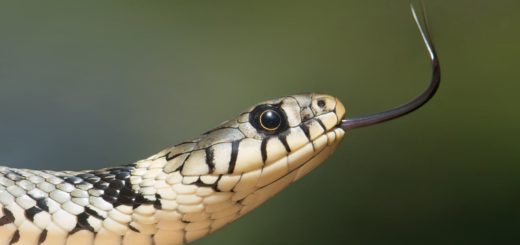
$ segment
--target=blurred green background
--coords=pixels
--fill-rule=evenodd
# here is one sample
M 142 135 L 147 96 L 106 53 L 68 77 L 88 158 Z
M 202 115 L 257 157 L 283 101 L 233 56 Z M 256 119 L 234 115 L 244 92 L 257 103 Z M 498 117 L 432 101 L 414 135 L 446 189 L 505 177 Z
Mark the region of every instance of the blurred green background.
M 9 166 L 54 170 L 95 168 L 132 162 L 199 134 L 260 101 L 289 94 L 314 91 L 336 95 L 346 104 L 349 116 L 371 113 L 397 105 L 415 96 L 426 86 L 430 73 L 426 52 L 410 14 L 408 1 L 198 1 L 0 1 L 0 162 Z M 335 155 L 319 168 L 252 213 L 222 230 L 195 243 L 202 244 L 502 244 L 520 241 L 520 174 L 518 138 L 520 132 L 518 107 L 520 36 L 520 1 L 444 0 L 425 1 L 443 69 L 443 83 L 436 97 L 422 109 L 402 119 L 349 133 Z

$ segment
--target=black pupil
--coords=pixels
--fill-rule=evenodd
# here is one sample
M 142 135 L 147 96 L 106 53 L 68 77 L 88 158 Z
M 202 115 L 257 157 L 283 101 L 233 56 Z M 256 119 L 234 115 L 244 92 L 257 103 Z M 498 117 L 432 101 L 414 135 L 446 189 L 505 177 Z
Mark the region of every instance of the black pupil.
M 274 130 L 278 128 L 279 127 L 281 123 L 281 119 L 280 115 L 276 112 L 272 110 L 267 110 L 263 112 L 260 117 L 260 122 L 262 126 L 266 129 L 270 130 Z

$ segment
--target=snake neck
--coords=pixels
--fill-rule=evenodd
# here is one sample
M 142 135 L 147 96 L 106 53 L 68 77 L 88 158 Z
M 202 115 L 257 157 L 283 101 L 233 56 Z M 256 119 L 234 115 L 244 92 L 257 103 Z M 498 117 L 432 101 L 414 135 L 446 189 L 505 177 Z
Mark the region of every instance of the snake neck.
M 297 157 L 310 156 L 296 166 L 289 168 L 280 161 L 257 171 L 246 172 L 239 174 L 226 174 L 184 175 L 183 170 L 189 158 L 173 153 L 182 148 L 184 152 L 189 154 L 193 150 L 186 150 L 186 143 L 162 151 L 148 158 L 129 165 L 88 171 L 43 171 L 0 167 L 0 244 L 182 244 L 195 240 L 215 231 L 249 212 L 317 166 L 333 152 L 339 139 L 343 136 L 343 131 L 339 129 L 328 135 L 322 146 L 318 146 L 314 154 L 301 154 Z

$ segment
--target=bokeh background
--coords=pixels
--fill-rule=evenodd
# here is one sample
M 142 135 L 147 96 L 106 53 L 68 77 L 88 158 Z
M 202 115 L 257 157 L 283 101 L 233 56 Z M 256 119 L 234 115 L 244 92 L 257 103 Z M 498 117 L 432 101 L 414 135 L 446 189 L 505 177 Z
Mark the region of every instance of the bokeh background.
M 415 96 L 426 86 L 430 73 L 426 52 L 410 14 L 408 1 L 189 1 L 0 1 L 0 163 L 13 167 L 80 170 L 132 162 L 202 133 L 259 101 L 289 94 L 315 91 L 336 95 L 346 104 L 349 115 L 362 115 L 395 106 Z M 193 244 L 509 244 L 520 241 L 520 210 L 519 103 L 520 1 L 458 0 L 426 1 L 434 38 L 442 61 L 443 83 L 436 97 L 422 109 L 402 119 L 349 133 L 335 155 L 315 171 L 255 211 L 217 233 Z

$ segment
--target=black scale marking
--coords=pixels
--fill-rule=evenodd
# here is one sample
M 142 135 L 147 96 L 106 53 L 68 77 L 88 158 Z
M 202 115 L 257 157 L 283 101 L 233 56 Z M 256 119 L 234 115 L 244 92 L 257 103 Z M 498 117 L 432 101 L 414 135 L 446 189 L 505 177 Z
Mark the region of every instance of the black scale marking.
M 135 169 L 134 165 L 127 165 L 124 166 L 98 170 L 70 177 L 64 177 L 69 183 L 80 184 L 85 181 L 93 185 L 94 188 L 103 192 L 101 196 L 104 200 L 110 203 L 115 207 L 122 205 L 128 205 L 136 208 L 143 204 L 154 204 L 157 200 L 148 200 L 140 193 L 132 189 L 130 181 L 131 172 Z
M 267 153 L 266 149 L 268 141 L 269 141 L 270 137 L 266 137 L 262 139 L 261 146 L 261 152 L 262 160 L 265 164 L 265 162 L 267 158 Z
M 161 198 L 160 194 L 155 194 L 155 197 L 156 199 L 153 204 L 154 208 L 159 210 L 162 209 L 162 205 L 160 201 L 161 199 Z
M 13 213 L 9 210 L 4 207 L 3 210 L 4 216 L 0 218 L 0 226 L 2 226 L 6 224 L 13 223 L 15 220 Z
M 285 132 L 280 134 L 279 133 L 278 137 L 280 141 L 281 141 L 285 148 L 288 153 L 292 152 L 291 151 L 290 146 L 289 146 L 286 138 L 287 136 L 287 135 Z
M 100 197 L 114 206 L 114 208 L 120 205 L 132 206 L 134 209 L 144 204 L 148 204 L 152 205 L 157 209 L 161 209 L 160 195 L 156 194 L 154 200 L 150 200 L 146 198 L 140 193 L 132 189 L 132 185 L 130 181 L 131 173 L 135 168 L 133 164 L 119 167 L 110 168 L 92 171 L 73 176 L 61 176 L 67 182 L 75 185 L 75 186 L 83 184 L 85 182 L 92 184 L 92 188 L 99 190 L 103 193 Z M 75 228 L 68 233 L 73 234 L 81 230 L 87 230 L 91 232 L 95 232 L 93 227 L 89 223 L 87 218 L 92 217 L 102 220 L 106 218 L 100 215 L 94 210 L 84 206 L 85 211 L 77 215 L 77 222 Z M 34 217 L 33 212 L 39 212 L 43 210 L 48 211 L 48 207 L 44 198 L 37 200 L 38 208 L 26 210 L 26 216 L 30 216 Z M 127 225 L 132 231 L 139 232 L 134 226 Z
M 39 213 L 43 211 L 43 210 L 37 207 L 32 207 L 30 208 L 25 210 L 25 214 L 26 218 L 30 220 L 30 221 L 34 221 L 34 216 Z
M 40 235 L 38 240 L 38 244 L 40 244 L 44 242 L 47 236 L 47 231 L 48 233 L 47 229 L 44 229 Z
M 309 125 L 308 125 L 304 123 L 306 122 L 302 123 L 298 126 L 301 128 L 308 140 L 310 142 L 313 149 L 313 151 L 315 151 L 315 147 L 313 141 L 312 141 L 309 129 Z
M 20 237 L 19 230 L 16 230 L 16 231 L 11 239 L 10 243 L 8 244 L 13 244 L 19 241 Z
M 69 233 L 69 234 L 73 234 L 78 231 L 83 230 L 87 230 L 91 232 L 95 232 L 93 227 L 89 224 L 87 220 L 90 216 L 87 212 L 82 212 L 84 213 L 80 213 L 77 217 L 77 221 L 76 225 Z
M 326 133 L 327 131 L 327 129 L 323 122 L 322 122 L 320 118 L 316 118 L 316 120 L 318 123 L 322 128 Z
M 303 123 L 302 122 L 299 126 L 301 130 L 302 130 L 309 141 L 311 141 L 311 138 L 309 129 L 307 125 Z
M 95 218 L 102 220 L 103 220 L 106 218 L 100 215 L 94 210 L 88 207 L 85 207 L 85 211 L 84 212 L 89 215 L 94 217 Z
M 45 198 L 39 198 L 41 199 L 37 199 L 36 201 L 38 208 L 47 212 L 49 211 L 49 206 L 48 208 L 47 202 Z
M 240 140 L 236 140 L 238 141 L 233 141 L 232 144 L 231 152 L 231 156 L 228 168 L 228 173 L 230 174 L 234 172 L 234 169 L 235 167 L 238 154 L 238 150 L 240 142 Z
M 202 182 L 200 178 L 195 182 L 191 184 L 198 186 L 199 187 L 210 187 L 216 192 L 220 192 L 220 190 L 218 188 L 218 183 L 222 177 L 222 175 L 219 175 L 217 179 L 213 184 L 209 184 Z
M 214 149 L 213 151 L 212 147 L 207 147 L 205 150 L 206 160 L 206 164 L 207 164 L 209 169 L 209 173 L 210 173 L 214 172 L 215 168 L 214 157 Z
M 141 232 L 136 228 L 133 226 L 129 224 L 128 226 L 130 230 L 134 231 L 135 232 L 139 232 L 137 233 Z
M 132 189 L 132 185 L 130 181 L 131 173 L 135 168 L 134 164 L 92 171 L 78 174 L 74 176 L 56 176 L 80 189 L 86 185 L 91 184 L 93 189 L 100 190 L 102 198 L 116 207 L 120 205 L 127 205 L 136 208 L 143 204 L 148 204 L 153 205 L 155 209 L 162 209 L 161 196 L 157 193 L 153 201 L 146 198 L 140 193 Z M 95 211 L 87 206 L 82 213 L 77 215 L 77 222 L 75 227 L 69 234 L 82 230 L 86 230 L 95 233 L 94 229 L 88 222 L 89 216 L 101 220 L 107 219 Z M 36 205 L 23 211 L 27 219 L 33 222 L 36 215 L 41 212 L 49 212 L 49 208 L 47 202 L 47 197 L 39 198 L 29 195 L 36 203 Z M 15 222 L 15 218 L 12 212 L 3 206 L 3 215 L 0 219 L 0 226 L 13 223 Z M 26 179 L 26 176 L 10 170 L 4 176 L 9 179 L 15 181 Z M 42 243 L 47 239 L 48 232 L 45 228 L 39 235 L 38 244 Z M 11 238 L 10 244 L 17 243 L 20 239 L 20 233 L 18 229 Z M 134 226 L 128 225 L 129 229 L 139 232 Z

